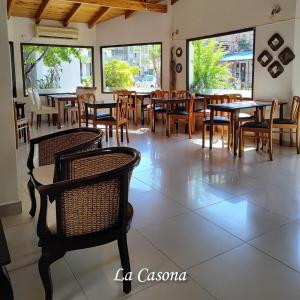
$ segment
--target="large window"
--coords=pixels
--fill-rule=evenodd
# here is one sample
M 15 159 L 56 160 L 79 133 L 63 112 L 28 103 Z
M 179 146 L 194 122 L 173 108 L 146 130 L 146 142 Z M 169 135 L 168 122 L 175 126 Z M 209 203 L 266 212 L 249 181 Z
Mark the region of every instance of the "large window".
M 126 45 L 116 46 L 101 47 L 101 58 L 102 80 L 102 93 L 109 93 L 117 89 L 123 89 L 134 90 L 140 92 L 147 92 L 161 88 L 161 78 L 162 70 L 161 72 L 162 60 L 162 43 L 154 43 L 152 44 Z
M 77 86 L 94 86 L 93 65 L 93 47 L 79 47 L 55 45 L 29 44 L 21 44 L 23 68 L 24 95 L 27 95 L 27 88 L 37 88 L 40 94 L 74 93 Z
M 188 53 L 188 89 L 198 94 L 227 94 L 238 93 L 247 98 L 252 98 L 253 94 L 254 55 L 255 43 L 255 29 L 248 29 L 240 31 L 227 33 L 219 35 L 189 40 L 187 41 Z

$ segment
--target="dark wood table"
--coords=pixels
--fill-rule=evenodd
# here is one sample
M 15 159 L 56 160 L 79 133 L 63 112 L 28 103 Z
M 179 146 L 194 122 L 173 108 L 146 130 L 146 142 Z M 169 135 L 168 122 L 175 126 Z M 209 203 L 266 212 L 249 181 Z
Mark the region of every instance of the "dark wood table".
M 144 115 L 144 108 L 147 106 L 144 104 L 144 100 L 148 98 L 150 99 L 151 97 L 151 93 L 137 93 L 137 99 L 140 100 L 141 104 L 141 124 L 144 125 L 145 118 Z
M 9 253 L 4 233 L 1 222 L 1 219 L 0 221 L 0 298 L 2 299 L 9 300 L 13 300 L 13 293 L 9 277 L 5 267 L 7 265 L 11 262 Z
M 256 117 L 258 121 L 263 119 L 264 109 L 265 108 L 272 105 L 272 101 L 263 101 L 258 100 L 254 101 L 247 101 L 237 102 L 218 104 L 210 104 L 208 105 L 211 111 L 210 114 L 210 121 L 213 125 L 213 117 L 215 111 L 224 112 L 230 113 L 231 123 L 232 128 L 233 146 L 233 152 L 235 156 L 237 156 L 238 140 L 239 118 L 239 114 L 241 110 L 246 109 L 252 109 L 256 111 Z M 210 126 L 210 149 L 212 149 L 213 131 L 213 126 Z M 283 117 L 283 105 L 287 104 L 287 102 L 279 101 L 280 111 Z
M 21 119 L 25 118 L 25 107 L 26 103 L 24 102 L 16 101 L 14 102 L 15 104 L 17 116 L 17 119 Z
M 109 109 L 109 114 L 112 115 L 113 115 L 113 109 L 117 107 L 117 103 L 116 102 L 112 102 L 112 100 L 106 101 L 101 100 L 97 100 L 94 102 L 89 102 L 87 101 L 83 102 L 85 107 L 86 121 L 86 127 L 88 127 L 89 115 L 89 111 L 90 109 L 94 110 L 94 115 L 97 115 L 97 110 L 102 109 Z M 123 126 L 121 126 L 121 140 L 123 143 Z M 112 137 L 112 128 L 110 125 L 109 132 L 109 136 Z
M 61 129 L 61 103 L 66 102 L 71 102 L 74 106 L 77 98 L 78 97 L 74 94 L 56 94 L 58 95 L 53 94 L 51 95 L 47 95 L 47 97 L 51 102 L 52 100 L 52 105 L 55 106 L 55 102 L 57 102 L 58 112 L 57 125 L 58 129 Z

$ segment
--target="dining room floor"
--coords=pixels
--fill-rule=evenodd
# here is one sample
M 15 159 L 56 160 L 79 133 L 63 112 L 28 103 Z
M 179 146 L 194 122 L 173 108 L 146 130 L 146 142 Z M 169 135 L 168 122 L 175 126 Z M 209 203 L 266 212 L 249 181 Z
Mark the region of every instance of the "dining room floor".
M 300 300 L 300 155 L 296 155 L 295 148 L 275 146 L 273 162 L 268 161 L 268 155 L 264 151 L 257 153 L 252 143 L 248 144 L 243 159 L 235 158 L 220 141 L 215 140 L 214 149 L 201 149 L 200 133 L 195 134 L 190 141 L 185 134 L 175 134 L 168 139 L 160 127 L 154 135 L 148 128 L 130 129 L 131 146 L 138 149 L 142 155 L 141 164 L 135 169 L 131 183 L 129 199 L 135 211 L 131 230 L 128 235 L 129 251 L 134 280 L 131 293 L 127 295 L 122 294 L 122 283 L 114 281 L 117 271 L 121 266 L 116 242 L 102 246 L 68 253 L 51 267 L 54 289 L 54 299 L 65 299 L 114 300 L 126 298 L 132 300 L 161 299 L 218 300 Z M 40 254 L 36 232 L 37 217 L 31 219 L 28 213 L 30 204 L 26 185 L 28 180 L 26 165 L 28 146 L 23 143 L 17 153 L 19 184 L 19 193 L 23 208 L 23 214 L 2 219 L 12 260 L 8 268 L 16 300 L 44 300 L 43 288 L 39 277 L 37 264 Z M 138 282 L 136 276 L 143 267 L 156 272 L 187 271 L 188 278 L 187 282 Z M 39 132 L 32 128 L 32 136 L 42 135 L 56 129 L 43 124 Z

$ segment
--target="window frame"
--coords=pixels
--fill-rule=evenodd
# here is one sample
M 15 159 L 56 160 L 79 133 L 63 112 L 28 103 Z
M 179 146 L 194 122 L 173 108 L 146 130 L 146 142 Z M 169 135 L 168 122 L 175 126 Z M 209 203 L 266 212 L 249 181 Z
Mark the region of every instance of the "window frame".
M 162 89 L 163 67 L 163 43 L 161 42 L 148 42 L 146 43 L 140 43 L 124 44 L 112 45 L 100 46 L 100 61 L 101 81 L 101 93 L 104 94 L 112 94 L 112 92 L 108 92 L 104 91 L 104 73 L 103 54 L 103 49 L 108 48 L 128 47 L 133 46 L 139 46 L 156 45 L 160 45 L 161 47 L 161 61 L 160 74 L 161 72 L 160 85 Z
M 95 67 L 94 50 L 94 46 L 84 46 L 72 45 L 58 44 L 54 44 L 34 43 L 20 43 L 21 61 L 22 74 L 23 86 L 23 91 L 24 97 L 29 97 L 26 93 L 25 78 L 24 69 L 24 65 L 23 61 L 24 59 L 23 50 L 23 46 L 29 45 L 34 46 L 46 46 L 59 47 L 78 48 L 90 48 L 92 53 L 92 70 L 93 82 L 93 86 L 95 86 Z M 51 95 L 55 95 L 72 94 L 76 94 L 71 92 L 69 93 L 66 92 L 62 93 L 51 93 Z M 41 96 L 45 96 L 49 94 L 47 93 L 40 93 Z M 81 69 L 78 71 L 81 73 Z M 81 74 L 80 75 L 81 78 Z
M 188 91 L 189 89 L 190 84 L 189 79 L 190 81 L 189 74 L 189 64 L 190 60 L 189 49 L 190 42 L 206 39 L 219 37 L 229 35 L 242 33 L 246 32 L 253 31 L 253 58 L 252 79 L 252 87 L 251 91 L 252 97 L 250 98 L 243 98 L 246 100 L 253 100 L 254 96 L 254 87 L 255 81 L 254 83 L 255 77 L 255 69 L 256 49 L 256 27 L 251 27 L 243 29 L 242 29 L 226 32 L 215 34 L 187 39 L 186 42 L 186 87 Z M 203 94 L 197 94 L 197 96 L 201 96 Z
M 13 41 L 9 41 L 10 60 L 11 66 L 12 85 L 12 92 L 13 98 L 17 98 L 17 90 L 16 79 L 15 62 L 14 48 L 14 44 Z

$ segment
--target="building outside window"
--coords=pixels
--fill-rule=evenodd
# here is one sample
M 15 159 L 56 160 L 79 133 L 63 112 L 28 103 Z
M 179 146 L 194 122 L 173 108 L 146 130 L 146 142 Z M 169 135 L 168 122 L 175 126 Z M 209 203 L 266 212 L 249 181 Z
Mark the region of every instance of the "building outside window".
M 188 88 L 192 91 L 198 94 L 226 94 L 239 93 L 245 98 L 253 98 L 254 52 L 255 29 L 248 29 L 246 30 L 213 36 L 188 40 L 187 44 L 188 48 Z
M 73 93 L 75 92 L 77 86 L 94 86 L 93 65 L 93 47 L 84 47 L 62 46 L 53 45 L 31 44 L 21 44 L 23 67 L 23 72 L 24 94 L 27 95 L 27 88 L 36 88 L 41 95 L 46 94 Z
M 153 44 L 129 45 L 113 46 L 101 47 L 101 60 L 102 82 L 102 92 L 109 93 L 117 89 L 123 89 L 134 90 L 138 92 L 149 92 L 161 88 L 161 81 L 162 47 L 162 43 L 155 43 Z

